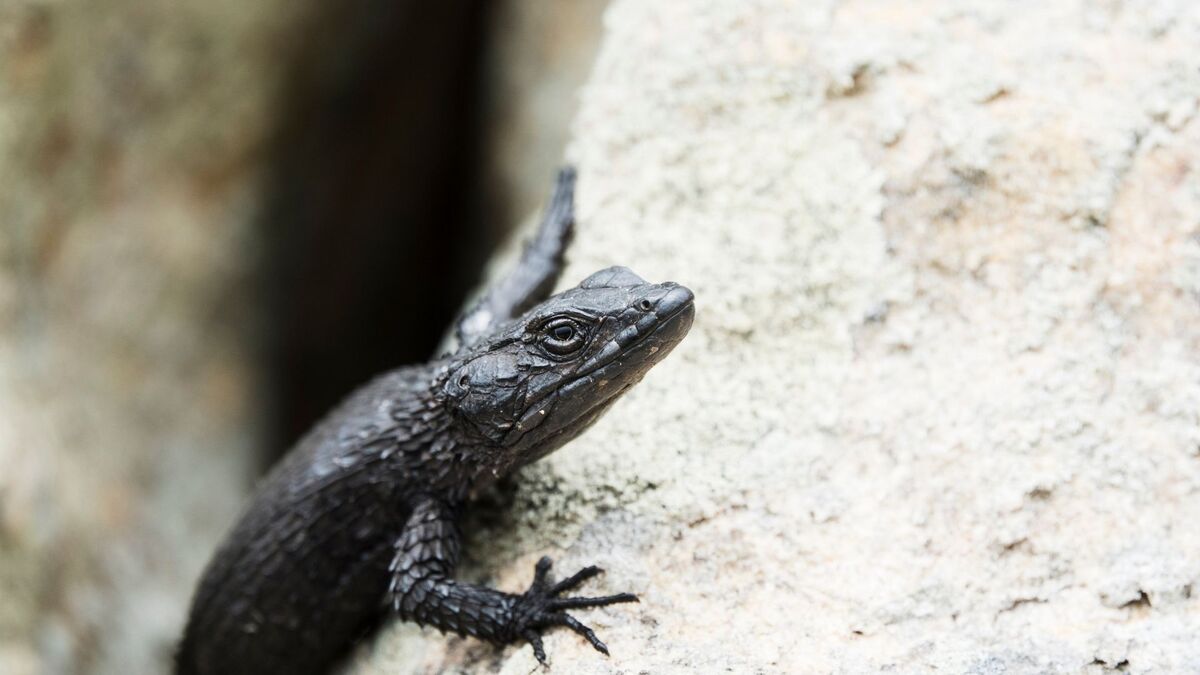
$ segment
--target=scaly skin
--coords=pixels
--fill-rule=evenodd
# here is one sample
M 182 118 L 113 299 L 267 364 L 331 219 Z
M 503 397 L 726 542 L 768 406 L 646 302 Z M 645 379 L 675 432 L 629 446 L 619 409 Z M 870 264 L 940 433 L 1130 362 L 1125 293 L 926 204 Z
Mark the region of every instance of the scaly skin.
M 547 298 L 559 274 L 572 226 L 573 171 L 563 170 L 543 224 L 516 268 L 458 321 L 458 352 L 427 364 L 393 370 L 362 387 L 318 424 L 268 476 L 202 576 L 177 656 L 178 675 L 303 674 L 324 672 L 389 609 L 404 619 L 501 644 L 527 640 L 539 661 L 546 662 L 540 634 L 552 626 L 567 626 L 607 655 L 607 646 L 566 610 L 637 601 L 628 593 L 593 598 L 562 595 L 602 571 L 591 566 L 556 584 L 549 579 L 550 559 L 539 560 L 531 587 L 517 595 L 453 580 L 461 547 L 456 518 L 470 495 L 500 477 L 557 449 L 582 432 L 686 335 L 694 314 L 691 291 L 672 283 L 649 284 L 623 267 L 598 271 L 572 290 Z

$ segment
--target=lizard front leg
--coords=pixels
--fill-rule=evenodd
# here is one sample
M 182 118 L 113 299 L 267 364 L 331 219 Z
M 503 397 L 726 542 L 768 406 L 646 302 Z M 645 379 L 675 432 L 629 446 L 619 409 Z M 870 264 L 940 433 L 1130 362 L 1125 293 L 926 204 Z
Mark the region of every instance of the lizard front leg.
M 538 561 L 531 586 L 523 594 L 512 594 L 485 587 L 453 581 L 452 575 L 459 557 L 460 537 L 451 507 L 431 497 L 415 507 L 397 544 L 391 567 L 392 577 L 389 593 L 392 606 L 405 620 L 487 640 L 497 644 L 506 644 L 523 639 L 530 643 L 539 662 L 546 663 L 546 657 L 541 637 L 542 631 L 554 626 L 565 626 L 583 636 L 598 651 L 608 655 L 608 649 L 592 630 L 567 613 L 567 609 L 578 609 L 637 601 L 636 595 L 625 593 L 600 597 L 559 597 L 565 592 L 603 572 L 596 566 L 586 567 L 567 579 L 554 583 L 549 579 L 550 559 L 545 557 Z
M 506 276 L 490 288 L 485 295 L 457 320 L 456 336 L 460 346 L 469 346 L 488 334 L 498 325 L 520 315 L 531 307 L 549 296 L 563 269 L 565 251 L 572 236 L 574 223 L 574 193 L 576 174 L 572 167 L 563 167 L 558 174 L 554 192 L 543 216 L 536 235 L 528 242 L 518 263 Z

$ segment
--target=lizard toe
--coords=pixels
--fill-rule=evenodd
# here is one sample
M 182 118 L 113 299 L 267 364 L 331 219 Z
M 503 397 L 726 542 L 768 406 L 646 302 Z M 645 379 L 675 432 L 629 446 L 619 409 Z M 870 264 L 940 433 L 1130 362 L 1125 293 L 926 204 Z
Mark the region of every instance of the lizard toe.
M 547 603 L 550 609 L 558 610 L 599 607 L 622 603 L 639 602 L 639 598 L 635 594 L 629 593 L 621 593 L 608 596 L 590 597 L 553 598 Z
M 580 585 L 585 581 L 603 573 L 603 569 L 595 565 L 591 565 L 580 570 L 570 577 L 554 584 L 547 592 L 551 595 L 556 595 Z

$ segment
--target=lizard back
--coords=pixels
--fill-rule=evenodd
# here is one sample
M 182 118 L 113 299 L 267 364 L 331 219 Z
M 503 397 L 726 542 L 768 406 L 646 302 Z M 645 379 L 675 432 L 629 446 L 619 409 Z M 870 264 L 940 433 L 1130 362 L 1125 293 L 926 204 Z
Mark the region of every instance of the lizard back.
M 409 514 L 404 486 L 411 481 L 403 473 L 404 462 L 391 460 L 411 442 L 421 444 L 420 419 L 411 413 L 423 407 L 419 397 L 428 395 L 431 366 L 397 369 L 363 386 L 313 429 L 263 481 L 255 497 L 202 576 L 177 658 L 177 673 L 324 673 L 346 646 L 372 626 L 382 614 L 392 545 Z

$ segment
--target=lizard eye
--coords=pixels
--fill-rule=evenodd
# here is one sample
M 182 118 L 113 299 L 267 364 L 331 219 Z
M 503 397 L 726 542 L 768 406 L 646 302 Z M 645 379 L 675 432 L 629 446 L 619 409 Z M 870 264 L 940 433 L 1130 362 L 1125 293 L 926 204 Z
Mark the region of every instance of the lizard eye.
M 555 356 L 569 356 L 583 347 L 585 341 L 583 328 L 573 319 L 565 317 L 560 317 L 549 322 L 543 327 L 542 332 L 541 344 L 546 351 Z

